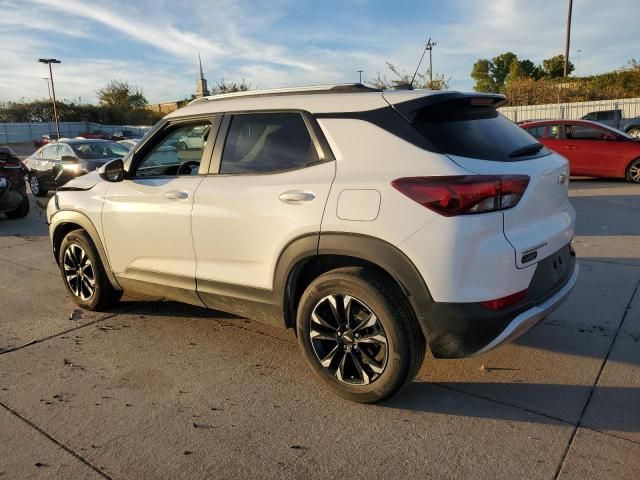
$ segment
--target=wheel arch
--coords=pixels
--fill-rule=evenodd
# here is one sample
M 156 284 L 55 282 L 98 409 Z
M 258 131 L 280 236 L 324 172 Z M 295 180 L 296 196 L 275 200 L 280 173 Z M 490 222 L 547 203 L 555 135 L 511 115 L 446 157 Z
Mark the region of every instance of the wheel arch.
M 122 290 L 115 277 L 112 272 L 107 254 L 96 228 L 90 218 L 83 213 L 76 211 L 63 210 L 57 212 L 52 216 L 49 228 L 52 249 L 56 263 L 59 263 L 59 249 L 63 239 L 69 232 L 79 229 L 83 229 L 89 235 L 95 246 L 110 282 L 115 289 Z
M 408 257 L 395 246 L 383 240 L 366 235 L 337 232 L 328 232 L 298 238 L 288 245 L 279 259 L 274 282 L 274 291 L 281 292 L 285 326 L 289 328 L 294 326 L 298 302 L 305 288 L 319 275 L 333 269 L 348 266 L 367 266 L 375 268 L 395 282 L 407 298 L 423 333 L 427 340 L 430 322 L 425 315 L 433 301 L 428 288 L 418 270 Z
M 625 180 L 630 180 L 629 177 L 629 173 L 631 165 L 635 162 L 640 161 L 640 157 L 636 157 L 636 158 L 631 159 L 625 166 L 623 174 Z

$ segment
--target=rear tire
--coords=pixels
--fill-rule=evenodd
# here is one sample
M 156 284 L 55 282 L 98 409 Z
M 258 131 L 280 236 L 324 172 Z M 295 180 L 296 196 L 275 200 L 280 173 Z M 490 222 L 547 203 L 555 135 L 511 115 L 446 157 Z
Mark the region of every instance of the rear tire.
M 59 252 L 59 266 L 66 287 L 76 303 L 82 308 L 93 311 L 106 309 L 118 302 L 122 295 L 122 291 L 116 290 L 112 285 L 106 273 L 98 253 L 89 235 L 84 230 L 78 229 L 68 233 L 62 241 Z
M 627 169 L 626 176 L 626 180 L 636 184 L 640 183 L 640 157 L 630 163 Z
M 29 182 L 30 188 L 33 194 L 38 197 L 43 197 L 48 194 L 48 190 L 42 188 L 40 180 L 37 174 L 34 173 L 29 176 Z
M 629 135 L 634 138 L 640 138 L 640 128 L 633 128 L 627 131 L 628 136 Z
M 25 191 L 21 202 L 17 208 L 13 211 L 5 212 L 6 216 L 11 219 L 17 219 L 26 217 L 28 215 L 30 208 L 30 204 L 29 199 Z
M 395 394 L 420 368 L 424 359 L 426 343 L 410 305 L 395 282 L 375 269 L 366 267 L 348 267 L 330 271 L 316 278 L 304 292 L 298 306 L 297 321 L 298 338 L 305 358 L 312 369 L 325 384 L 342 397 L 356 402 L 369 403 L 379 402 Z

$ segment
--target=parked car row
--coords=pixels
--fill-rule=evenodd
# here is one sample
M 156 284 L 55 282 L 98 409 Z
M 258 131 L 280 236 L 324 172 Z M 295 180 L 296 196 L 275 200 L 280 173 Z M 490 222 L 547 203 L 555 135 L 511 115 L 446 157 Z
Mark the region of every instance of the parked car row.
M 74 138 L 79 139 L 97 139 L 117 141 L 128 140 L 139 140 L 141 135 L 131 130 L 123 130 L 115 131 L 111 134 L 100 130 L 96 130 L 89 132 L 83 132 Z M 63 140 L 64 138 L 60 138 L 55 134 L 44 134 L 38 140 L 34 140 L 34 147 L 39 148 L 54 141 Z

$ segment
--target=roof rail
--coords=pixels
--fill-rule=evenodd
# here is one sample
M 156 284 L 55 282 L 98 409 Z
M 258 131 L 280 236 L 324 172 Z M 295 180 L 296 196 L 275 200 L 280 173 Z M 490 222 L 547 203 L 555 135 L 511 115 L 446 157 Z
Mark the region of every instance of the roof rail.
M 366 86 L 360 83 L 350 83 L 346 84 L 320 85 L 314 86 L 293 87 L 273 89 L 257 90 L 237 92 L 207 96 L 193 100 L 189 104 L 193 104 L 239 97 L 273 96 L 299 94 L 314 94 L 337 93 L 353 93 L 376 92 L 382 92 L 382 90 L 375 88 Z

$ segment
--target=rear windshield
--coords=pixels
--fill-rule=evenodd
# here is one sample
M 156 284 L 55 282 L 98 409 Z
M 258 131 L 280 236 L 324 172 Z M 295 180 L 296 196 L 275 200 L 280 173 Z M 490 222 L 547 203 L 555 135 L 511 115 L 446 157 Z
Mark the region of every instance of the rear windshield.
M 502 115 L 493 106 L 479 105 L 470 105 L 469 99 L 450 101 L 422 109 L 416 116 L 413 122 L 414 126 L 429 142 L 440 153 L 494 161 L 516 161 L 533 158 L 549 154 L 549 150 L 539 145 L 535 138 Z

